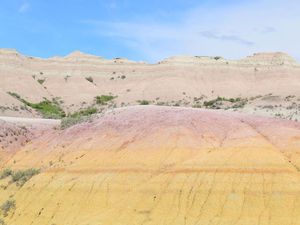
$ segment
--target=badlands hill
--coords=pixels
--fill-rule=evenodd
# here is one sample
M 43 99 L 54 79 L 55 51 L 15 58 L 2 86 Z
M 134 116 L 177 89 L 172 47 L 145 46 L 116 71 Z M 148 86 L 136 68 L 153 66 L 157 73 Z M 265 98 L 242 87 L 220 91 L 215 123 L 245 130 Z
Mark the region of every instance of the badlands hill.
M 227 60 L 220 57 L 184 56 L 171 57 L 156 64 L 149 64 L 118 58 L 111 60 L 78 52 L 62 57 L 43 59 L 24 56 L 13 50 L 1 49 L 0 57 L 0 225 L 11 225 L 201 225 L 300 225 L 300 125 L 297 121 L 300 117 L 300 65 L 285 53 L 261 53 L 239 60 Z
M 1 180 L 0 201 L 10 206 L 3 218 L 8 225 L 29 225 L 54 224 L 75 225 L 124 224 L 138 225 L 142 224 L 157 225 L 191 224 L 250 225 L 256 224 L 267 225 L 300 224 L 300 178 L 299 174 L 300 162 L 300 127 L 299 123 L 278 119 L 248 116 L 238 113 L 199 109 L 159 106 L 137 106 L 112 110 L 92 122 L 80 124 L 64 130 L 50 130 L 43 135 L 34 139 L 2 163 L 2 168 L 9 168 L 13 171 Z M 27 172 L 24 181 L 14 173 L 19 170 Z
M 115 96 L 109 107 L 117 107 L 140 104 L 147 104 L 194 107 L 224 109 L 291 119 L 300 119 L 298 111 L 300 107 L 300 65 L 289 56 L 283 53 L 259 53 L 240 60 L 227 60 L 220 57 L 182 56 L 168 58 L 156 64 L 148 64 L 140 62 L 135 62 L 120 58 L 109 60 L 99 57 L 78 52 L 74 52 L 64 57 L 56 57 L 45 59 L 23 56 L 14 50 L 0 49 L 0 116 L 37 117 L 42 116 L 35 108 L 21 101 L 20 98 L 30 103 L 39 103 L 46 99 L 56 103 L 67 115 L 89 107 L 96 107 L 99 112 L 103 106 L 95 105 L 95 97 L 104 95 Z

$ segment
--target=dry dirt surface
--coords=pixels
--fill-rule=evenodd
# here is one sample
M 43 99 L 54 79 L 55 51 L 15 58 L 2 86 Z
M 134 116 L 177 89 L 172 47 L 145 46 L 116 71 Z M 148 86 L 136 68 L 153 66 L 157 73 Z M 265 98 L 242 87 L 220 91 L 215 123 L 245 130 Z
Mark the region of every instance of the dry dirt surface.
M 6 151 L 4 152 L 11 153 L 20 149 L 22 145 L 23 147 L 31 138 L 31 132 L 24 126 L 18 126 L 14 124 L 6 122 L 0 118 L 0 146 L 1 152 Z
M 8 176 L 0 181 L 0 203 L 10 200 L 10 207 L 6 216 L 0 216 L 8 225 L 39 225 L 43 224 L 86 225 L 141 225 L 198 225 L 202 224 L 219 225 L 300 225 L 300 127 L 299 123 L 274 118 L 256 117 L 239 113 L 200 109 L 160 106 L 135 106 L 112 110 L 94 121 L 76 125 L 64 130 L 50 130 L 43 135 L 34 139 L 14 154 L 12 158 L 1 165 L 2 169 L 10 167 L 13 171 L 37 168 L 42 171 L 19 185 L 16 176 Z
M 0 117 L 0 159 L 2 164 L 4 163 L 18 151 L 32 140 L 40 136 L 44 135 L 44 133 L 50 131 L 54 128 L 58 128 L 60 125 L 60 120 L 56 120 L 35 118 L 8 117 Z
M 0 115 L 5 116 L 34 117 L 42 117 L 36 110 L 28 106 L 8 93 L 14 93 L 31 103 L 37 103 L 46 99 L 50 101 L 54 99 L 67 114 L 95 105 L 95 96 L 110 95 L 117 97 L 111 102 L 111 107 L 117 107 L 140 104 L 143 99 L 146 104 L 223 109 L 295 120 L 300 120 L 300 65 L 289 56 L 283 53 L 259 53 L 240 60 L 227 60 L 220 57 L 184 56 L 171 57 L 156 64 L 149 64 L 141 62 L 135 62 L 120 58 L 110 60 L 99 57 L 78 52 L 74 52 L 64 57 L 54 57 L 47 59 L 36 58 L 21 55 L 17 51 L 8 49 L 0 49 Z M 205 101 L 215 100 L 218 96 L 228 99 L 215 105 L 205 105 Z M 231 97 L 235 104 L 228 101 Z

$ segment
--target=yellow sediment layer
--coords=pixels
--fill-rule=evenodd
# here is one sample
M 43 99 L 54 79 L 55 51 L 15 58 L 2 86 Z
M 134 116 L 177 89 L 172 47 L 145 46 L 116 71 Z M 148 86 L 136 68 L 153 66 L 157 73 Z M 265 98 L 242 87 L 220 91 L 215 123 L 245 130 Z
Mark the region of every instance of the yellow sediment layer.
M 173 120 L 162 120 L 149 127 L 150 131 L 145 128 L 140 130 L 140 120 L 131 128 L 112 131 L 107 128 L 114 126 L 119 127 L 120 123 L 113 125 L 113 118 L 106 123 L 91 125 L 88 129 L 84 126 L 68 130 L 60 135 L 44 136 L 28 145 L 6 161 L 4 167 L 10 167 L 14 169 L 41 168 L 42 172 L 31 179 L 21 188 L 9 183 L 9 179 L 0 180 L 0 204 L 10 198 L 16 201 L 16 209 L 3 219 L 9 225 L 216 225 L 300 225 L 300 176 L 297 152 L 299 136 L 298 128 L 291 128 L 290 133 L 294 132 L 292 137 L 283 134 L 273 137 L 271 127 L 269 136 L 245 123 L 238 123 L 238 119 L 226 121 L 213 116 L 210 121 L 200 120 L 210 115 L 203 114 L 203 117 L 196 118 L 199 124 L 188 128 L 191 123 L 182 116 L 181 126 L 177 125 L 179 117 Z M 158 123 L 164 123 L 159 130 Z M 277 139 L 282 137 L 282 141 Z
M 81 158 L 77 156 L 77 162 L 73 151 L 63 157 L 61 166 L 50 168 L 33 178 L 20 189 L 12 185 L 0 192 L 0 201 L 4 201 L 11 194 L 16 201 L 16 211 L 7 218 L 7 223 L 13 225 L 28 224 L 39 225 L 43 224 L 86 225 L 101 224 L 110 225 L 161 224 L 215 224 L 230 225 L 235 224 L 246 225 L 261 224 L 271 225 L 300 224 L 300 180 L 299 173 L 285 159 L 282 154 L 272 147 L 257 140 L 257 147 L 201 149 L 153 149 L 114 151 L 102 151 L 96 150 L 80 151 Z

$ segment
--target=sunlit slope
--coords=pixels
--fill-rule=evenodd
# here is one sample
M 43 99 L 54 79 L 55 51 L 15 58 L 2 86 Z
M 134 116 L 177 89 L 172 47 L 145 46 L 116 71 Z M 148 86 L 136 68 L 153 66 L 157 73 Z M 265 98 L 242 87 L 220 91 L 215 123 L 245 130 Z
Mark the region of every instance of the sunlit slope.
M 193 56 L 174 56 L 155 64 L 135 62 L 120 58 L 110 60 L 87 54 L 76 52 L 64 57 L 55 57 L 46 59 L 24 56 L 15 50 L 0 49 L 0 116 L 32 117 L 44 117 L 49 118 L 49 114 L 42 114 L 32 103 L 40 103 L 46 99 L 60 106 L 67 114 L 76 112 L 95 104 L 95 97 L 103 95 L 114 95 L 112 107 L 115 103 L 117 107 L 140 104 L 143 100 L 150 104 L 157 105 L 212 108 L 223 108 L 245 112 L 258 115 L 267 115 L 275 117 L 298 119 L 300 121 L 299 109 L 300 105 L 300 84 L 299 80 L 300 64 L 287 54 L 278 52 L 268 53 L 258 53 L 240 60 L 229 60 L 221 57 Z M 203 104 L 219 97 L 224 98 L 216 106 Z M 104 106 L 98 104 L 99 108 Z
M 29 144 L 3 166 L 15 169 L 42 168 L 42 172 L 31 179 L 20 188 L 12 184 L 7 186 L 6 190 L 0 189 L 0 201 L 4 202 L 10 195 L 16 201 L 16 209 L 5 218 L 6 224 L 61 225 L 97 225 L 101 224 L 112 225 L 158 224 L 165 225 L 183 224 L 254 225 L 273 225 L 300 224 L 300 185 L 299 158 L 300 128 L 299 124 L 272 119 L 247 117 L 238 114 L 192 109 L 160 107 L 131 107 L 117 110 L 107 114 L 95 122 L 79 125 L 64 131 L 52 131 Z M 6 185 L 7 180 L 2 180 L 1 185 Z

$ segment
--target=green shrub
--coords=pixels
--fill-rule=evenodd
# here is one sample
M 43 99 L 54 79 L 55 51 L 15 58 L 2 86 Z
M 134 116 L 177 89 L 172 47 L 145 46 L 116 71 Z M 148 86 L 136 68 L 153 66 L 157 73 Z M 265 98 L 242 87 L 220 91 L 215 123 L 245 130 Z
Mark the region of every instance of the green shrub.
M 206 101 L 202 104 L 207 108 L 220 109 L 220 107 L 222 104 L 222 102 L 226 102 L 235 103 L 230 107 L 233 108 L 241 108 L 245 106 L 248 100 L 246 99 L 248 98 L 243 99 L 238 97 L 239 98 L 228 98 L 230 99 L 223 97 L 216 97 L 218 98 L 208 101 Z
M 222 105 L 222 101 L 226 101 L 226 99 L 222 97 L 216 97 L 218 98 L 208 101 L 204 101 L 203 105 L 207 108 L 216 109 L 220 109 L 220 105 Z
M 16 99 L 21 99 L 20 95 L 16 94 L 18 93 L 10 92 L 6 92 L 13 97 L 18 98 Z
M 5 169 L 5 170 L 1 172 L 0 179 L 3 179 L 12 175 L 13 173 L 14 172 L 10 169 Z
M 48 100 L 47 99 L 41 102 L 37 103 L 33 103 L 29 102 L 26 100 L 21 98 L 20 95 L 17 94 L 12 92 L 9 92 L 7 93 L 16 98 L 27 106 L 28 106 L 38 111 L 42 114 L 44 118 L 56 118 L 54 119 L 62 118 L 66 116 L 64 111 L 63 110 L 59 105 L 57 101 L 52 102 Z
M 61 123 L 60 125 L 61 129 L 65 129 L 72 126 L 77 124 L 80 123 L 88 121 L 91 117 L 94 114 L 98 113 L 98 111 L 97 109 L 93 107 L 88 107 L 90 108 L 83 109 L 81 110 L 68 115 L 67 117 L 63 118 L 62 117 Z
M 138 100 L 137 102 L 141 105 L 148 105 L 151 103 L 147 100 Z
M 202 105 L 200 104 L 195 104 L 194 103 L 193 108 L 202 108 Z
M 17 186 L 22 186 L 35 175 L 39 174 L 40 172 L 40 170 L 39 169 L 35 169 L 31 168 L 26 170 L 21 170 L 14 172 L 13 171 L 12 178 L 12 182 L 15 182 Z
M 27 102 L 27 105 L 37 110 L 41 113 L 42 113 L 43 117 L 48 118 L 62 118 L 66 116 L 65 113 L 57 103 L 52 102 L 48 100 L 45 100 L 39 103 L 31 103 Z
M 225 99 L 225 100 L 230 102 L 233 103 L 238 102 L 243 100 L 240 98 L 231 98 L 229 99 Z
M 211 108 L 209 107 L 214 107 L 215 105 L 219 100 L 215 99 L 214 100 L 206 101 L 204 101 L 203 105 L 208 108 L 208 107 Z
M 87 107 L 89 108 L 83 109 L 72 114 L 68 115 L 68 117 L 75 118 L 83 116 L 89 116 L 93 114 L 96 114 L 98 112 L 97 108 L 91 107 Z
M 110 95 L 100 95 L 102 96 L 97 96 L 95 97 L 96 103 L 101 105 L 105 105 L 109 102 L 111 101 L 115 98 L 117 97 Z
M 2 204 L 0 208 L 5 218 L 7 216 L 10 211 L 15 209 L 16 208 L 15 201 L 16 200 L 11 199 L 9 200 L 8 200 Z
M 45 79 L 38 79 L 38 81 L 37 79 L 38 83 L 42 85 L 45 81 Z

